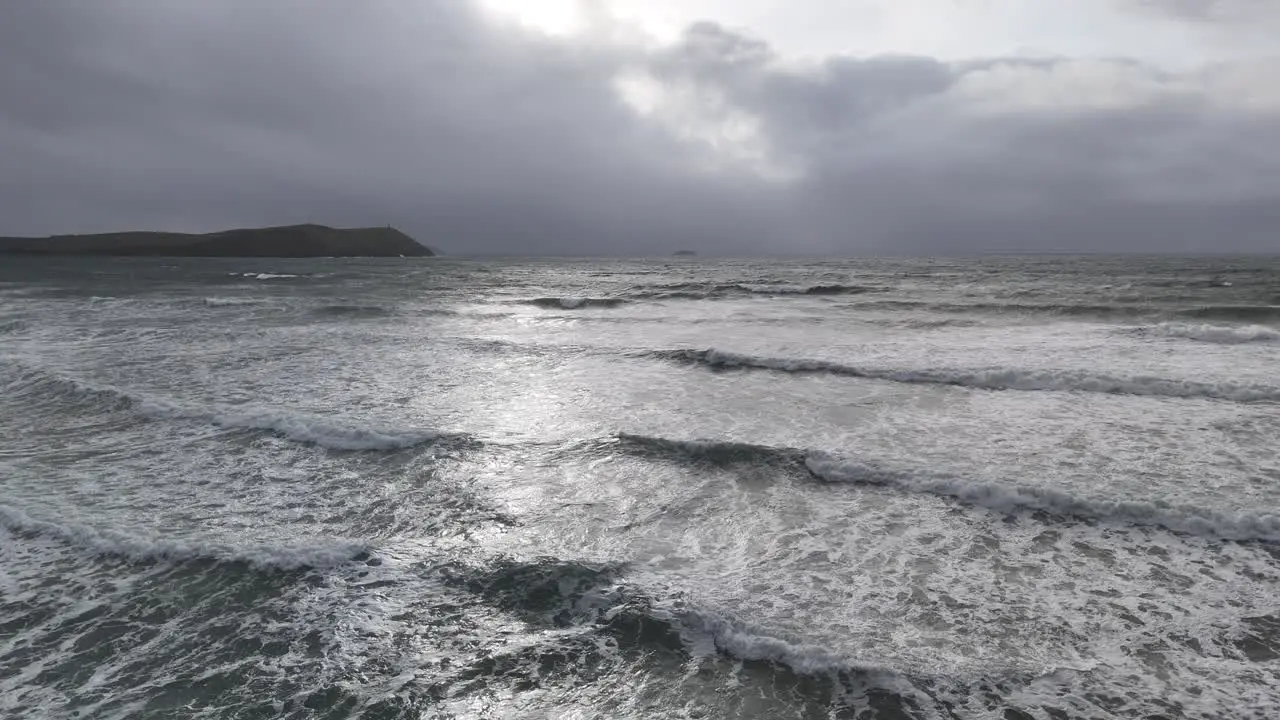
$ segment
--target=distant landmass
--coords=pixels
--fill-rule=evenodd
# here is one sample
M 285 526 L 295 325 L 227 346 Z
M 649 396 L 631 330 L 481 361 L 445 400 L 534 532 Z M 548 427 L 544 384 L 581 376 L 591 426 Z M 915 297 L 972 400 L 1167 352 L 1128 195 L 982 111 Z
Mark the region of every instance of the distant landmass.
M 204 234 L 192 234 L 142 231 L 80 235 L 58 235 L 40 238 L 22 237 L 0 237 L 0 254 L 53 255 L 208 257 L 421 257 L 435 255 L 432 250 L 400 231 L 390 227 L 341 229 L 312 224 L 228 230 Z
M 697 256 L 697 252 L 690 250 L 680 250 L 673 253 L 674 256 L 681 257 L 693 257 Z

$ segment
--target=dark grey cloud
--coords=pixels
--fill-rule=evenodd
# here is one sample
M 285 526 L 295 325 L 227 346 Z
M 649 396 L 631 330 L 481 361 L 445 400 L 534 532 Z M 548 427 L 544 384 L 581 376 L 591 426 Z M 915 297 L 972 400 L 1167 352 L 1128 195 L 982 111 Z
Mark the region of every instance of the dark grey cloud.
M 921 57 L 835 58 L 799 67 L 777 56 L 767 44 L 708 22 L 694 25 L 676 45 L 655 49 L 591 39 L 560 40 L 495 26 L 459 2 L 383 3 L 122 0 L 114 3 L 19 3 L 7 9 L 0 35 L 0 235 L 139 228 L 201 229 L 306 221 L 345 225 L 390 223 L 453 252 L 643 253 L 691 246 L 724 253 L 1027 250 L 1280 250 L 1274 233 L 1280 201 L 1280 95 L 1267 84 L 1278 68 L 1261 62 L 1172 74 L 1132 61 L 993 59 L 951 64 Z

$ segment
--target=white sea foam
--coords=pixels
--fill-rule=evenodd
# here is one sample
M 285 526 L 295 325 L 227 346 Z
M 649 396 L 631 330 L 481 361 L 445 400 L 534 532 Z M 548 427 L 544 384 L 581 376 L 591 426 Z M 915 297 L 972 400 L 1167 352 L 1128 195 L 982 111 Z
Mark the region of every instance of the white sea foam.
M 691 654 L 699 657 L 723 653 L 745 661 L 765 661 L 785 666 L 800 674 L 818 674 L 847 671 L 893 675 L 895 671 L 881 664 L 845 657 L 822 646 L 784 639 L 713 612 L 694 610 L 676 611 L 668 607 L 669 603 L 656 602 L 648 613 L 656 619 L 670 623 L 679 631 Z
M 1209 343 L 1222 344 L 1271 343 L 1280 342 L 1280 331 L 1266 326 L 1256 325 L 1237 325 L 1227 326 L 1199 323 L 1176 323 L 1169 322 L 1138 328 L 1139 333 L 1165 337 L 1186 339 Z
M 324 541 L 302 544 L 254 544 L 238 545 L 222 542 L 191 540 L 172 537 L 162 532 L 128 531 L 106 528 L 97 528 L 75 523 L 61 523 L 38 519 L 13 506 L 0 503 L 0 525 L 11 532 L 36 534 L 53 538 L 98 553 L 120 556 L 139 561 L 180 561 L 200 559 L 247 562 L 254 565 L 284 569 L 333 566 L 343 564 L 369 549 L 365 544 L 349 541 Z
M 794 373 L 823 373 L 904 383 L 946 385 L 988 390 L 1045 391 L 1070 391 L 1182 398 L 1205 398 L 1244 402 L 1280 401 L 1280 387 L 1229 382 L 1211 383 L 1146 376 L 1118 377 L 1078 370 L 1041 370 L 1007 367 L 978 368 L 907 369 L 853 366 L 826 360 L 763 357 L 722 351 L 715 349 L 701 350 L 687 349 L 649 353 L 657 357 L 722 369 L 760 369 Z

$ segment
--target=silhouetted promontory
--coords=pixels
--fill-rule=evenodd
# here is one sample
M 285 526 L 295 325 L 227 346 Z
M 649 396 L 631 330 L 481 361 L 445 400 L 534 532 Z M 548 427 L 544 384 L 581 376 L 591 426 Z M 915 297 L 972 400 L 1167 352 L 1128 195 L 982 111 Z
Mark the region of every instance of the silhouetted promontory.
M 391 227 L 339 229 L 315 224 L 229 230 L 204 234 L 192 234 L 142 231 L 81 235 L 58 235 L 41 238 L 19 237 L 0 237 L 0 254 L 55 255 L 206 257 L 419 257 L 435 255 L 432 251 L 409 236 Z

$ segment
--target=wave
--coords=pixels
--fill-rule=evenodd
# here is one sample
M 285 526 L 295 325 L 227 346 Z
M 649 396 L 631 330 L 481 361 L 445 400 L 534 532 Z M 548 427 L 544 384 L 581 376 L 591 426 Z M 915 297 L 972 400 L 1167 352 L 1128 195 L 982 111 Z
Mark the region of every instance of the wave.
M 938 302 L 918 300 L 875 300 L 858 303 L 855 307 L 865 310 L 918 311 L 954 314 L 973 313 L 1014 314 L 1042 314 L 1073 317 L 1090 317 L 1137 316 L 1156 313 L 1160 309 L 1150 306 L 1115 304 L 1012 303 L 1006 302 Z
M 715 610 L 693 607 L 679 594 L 661 597 L 638 590 L 622 582 L 623 565 L 576 562 L 545 558 L 522 562 L 500 557 L 491 568 L 478 569 L 457 565 L 444 569 L 445 581 L 483 597 L 499 608 L 558 627 L 585 626 L 635 642 L 654 644 L 673 650 L 683 650 L 694 657 L 722 655 L 742 661 L 770 663 L 804 675 L 841 673 L 895 675 L 899 673 L 883 665 L 843 656 L 825 648 L 790 639 Z
M 874 324 L 923 330 L 932 330 L 950 327 L 973 327 L 982 325 L 981 320 L 956 318 L 909 318 L 876 320 L 868 321 Z
M 1138 328 L 1134 331 L 1140 334 L 1187 339 L 1208 343 L 1225 344 L 1270 343 L 1280 342 L 1280 331 L 1272 328 L 1258 325 L 1236 326 L 1223 326 L 1207 324 L 1161 323 L 1157 325 Z
M 1104 498 L 1082 498 L 1051 488 L 1022 485 L 1009 485 L 974 482 L 955 477 L 906 473 L 868 463 L 852 461 L 818 453 L 806 457 L 805 466 L 813 476 L 826 482 L 839 483 L 845 482 L 884 485 L 907 491 L 925 493 L 954 498 L 965 503 L 1007 513 L 1035 511 L 1090 520 L 1159 527 L 1185 534 L 1210 536 L 1233 540 L 1251 540 L 1280 541 L 1280 514 L 1243 512 L 1229 513 L 1191 505 L 1175 505 L 1161 501 L 1119 500 Z
M 638 435 L 619 435 L 613 440 L 630 453 L 662 454 L 671 459 L 700 461 L 723 465 L 767 463 L 784 466 L 821 482 L 884 486 L 911 493 L 920 493 L 952 498 L 963 503 L 1009 514 L 1040 511 L 1053 515 L 1092 521 L 1159 527 L 1185 534 L 1236 540 L 1280 541 L 1280 513 L 1224 512 L 1198 506 L 1152 501 L 1078 497 L 1056 489 L 1026 485 L 982 482 L 936 472 L 900 468 L 889 464 L 852 459 L 820 451 L 716 441 L 684 441 Z
M 137 404 L 141 413 L 154 417 L 173 418 L 202 421 L 220 427 L 268 431 L 297 442 L 313 444 L 333 450 L 349 451 L 405 449 L 437 440 L 457 439 L 461 436 L 431 431 L 376 429 L 347 423 L 341 420 L 296 411 L 234 406 L 212 407 L 192 407 L 154 399 L 146 399 Z
M 0 322 L 0 335 L 7 334 L 14 334 L 28 331 L 31 327 L 29 323 L 23 320 L 17 319 Z
M 117 556 L 136 561 L 172 561 L 211 560 L 223 562 L 245 562 L 253 565 L 287 570 L 338 566 L 356 560 L 371 550 L 366 544 L 347 541 L 320 541 L 311 543 L 238 545 L 208 541 L 196 541 L 170 537 L 163 533 L 126 532 L 71 523 L 59 523 L 38 519 L 10 505 L 0 504 L 0 526 L 13 533 L 44 536 L 101 554 Z
M 606 444 L 618 444 L 632 454 L 643 455 L 649 454 L 666 457 L 677 456 L 706 460 L 718 464 L 748 463 L 753 464 L 787 464 L 798 465 L 805 460 L 805 451 L 792 448 L 781 448 L 744 443 L 698 440 L 674 440 L 665 438 L 625 433 L 620 433 L 606 440 Z
M 817 373 L 904 383 L 952 386 L 995 391 L 1069 391 L 1192 399 L 1201 398 L 1245 402 L 1280 401 L 1280 388 L 1256 384 L 1229 383 L 1209 383 L 1144 376 L 1122 378 L 1076 370 L 1036 370 L 1013 368 L 960 369 L 928 369 L 912 370 L 853 366 L 824 360 L 762 357 L 716 350 L 679 349 L 666 351 L 646 351 L 640 355 L 719 370 L 756 369 L 798 374 Z
M 192 405 L 154 397 L 103 384 L 97 384 L 44 371 L 28 371 L 9 384 L 6 390 L 15 396 L 22 392 L 30 403 L 43 399 L 56 401 L 59 406 L 90 406 L 114 411 L 131 409 L 146 417 L 180 419 L 204 422 L 218 427 L 266 431 L 296 442 L 311 444 L 337 451 L 381 451 L 403 449 L 438 441 L 474 442 L 467 436 L 436 431 L 368 427 L 341 419 L 297 411 L 238 405 Z
M 691 283 L 674 283 L 638 289 L 630 297 L 664 300 L 678 299 L 699 300 L 757 296 L 825 296 L 854 295 L 882 291 L 884 288 L 856 285 L 832 284 L 801 286 L 773 285 L 759 285 L 740 283 L 706 284 Z
M 230 273 L 231 276 L 236 277 L 252 278 L 259 280 L 292 279 L 300 278 L 305 276 L 296 274 L 274 273 L 250 272 L 245 272 L 241 273 Z
M 625 304 L 629 301 L 625 298 L 609 297 L 541 297 L 526 301 L 526 304 L 544 308 L 565 309 L 576 309 L 593 307 L 612 308 Z
M 390 316 L 393 312 L 386 307 L 375 305 L 360 305 L 335 304 L 318 307 L 312 311 L 315 315 L 339 318 L 373 318 Z
M 1200 319 L 1245 322 L 1263 322 L 1280 320 L 1280 305 L 1205 305 L 1183 310 L 1177 314 L 1184 317 Z
M 133 406 L 138 397 L 110 386 L 96 384 L 42 370 L 31 368 L 22 363 L 6 359 L 3 364 L 18 371 L 4 383 L 5 394 L 12 399 L 20 399 L 29 410 L 42 402 L 54 401 L 60 408 L 75 407 L 88 407 L 112 411 L 124 409 Z
M 877 288 L 865 286 L 834 284 L 830 285 L 817 285 L 794 288 L 752 289 L 752 293 L 763 294 L 774 294 L 787 295 L 791 294 L 806 295 L 854 295 L 875 292 Z
M 265 300 L 257 298 L 235 297 L 207 297 L 203 299 L 204 306 L 213 307 L 235 307 L 262 304 Z
M 1043 315 L 1088 318 L 1141 318 L 1180 317 L 1192 319 L 1244 322 L 1280 321 L 1280 305 L 1205 305 L 1189 307 L 1172 304 L 1157 304 L 1149 302 L 1082 303 L 962 302 L 939 302 L 920 300 L 881 300 L 861 301 L 854 307 L 869 311 L 910 311 L 955 314 L 972 313 L 1026 315 Z

